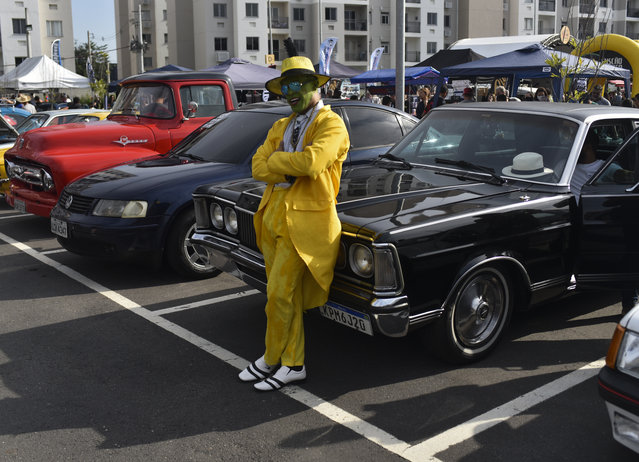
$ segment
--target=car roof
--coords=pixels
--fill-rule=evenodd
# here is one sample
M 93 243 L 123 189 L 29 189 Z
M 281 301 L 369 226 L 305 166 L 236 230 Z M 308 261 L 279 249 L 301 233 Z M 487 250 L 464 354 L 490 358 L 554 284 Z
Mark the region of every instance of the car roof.
M 173 81 L 196 80 L 223 80 L 231 84 L 231 80 L 229 76 L 225 74 L 217 72 L 201 71 L 162 71 L 160 72 L 150 72 L 127 77 L 120 82 L 120 85 L 126 85 L 138 82 L 155 81 Z
M 608 106 L 588 104 L 566 103 L 534 102 L 476 102 L 469 104 L 446 104 L 436 108 L 437 111 L 446 110 L 453 110 L 510 111 L 570 117 L 578 120 L 582 122 L 592 117 L 611 116 L 621 116 L 625 117 L 630 116 L 639 117 L 639 113 L 637 109 L 618 106 Z
M 273 101 L 251 103 L 251 104 L 242 105 L 234 111 L 250 111 L 269 112 L 287 115 L 291 114 L 291 109 L 289 104 L 284 100 L 271 100 Z M 346 100 L 342 99 L 322 98 L 324 104 L 329 105 L 333 108 L 353 106 L 378 108 L 390 111 L 406 117 L 413 118 L 410 114 L 406 113 L 395 108 L 374 103 L 356 100 Z

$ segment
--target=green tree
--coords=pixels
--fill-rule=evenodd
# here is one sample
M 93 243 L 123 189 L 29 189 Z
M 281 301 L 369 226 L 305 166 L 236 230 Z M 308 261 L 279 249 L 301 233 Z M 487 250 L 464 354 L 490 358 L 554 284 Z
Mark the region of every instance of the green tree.
M 97 80 L 101 80 L 108 81 L 109 63 L 109 56 L 106 50 L 107 50 L 108 44 L 98 45 L 91 40 L 91 60 L 95 78 Z M 80 43 L 76 41 L 75 44 L 75 55 L 76 73 L 85 76 L 87 76 L 86 66 L 88 54 L 88 45 L 85 41 Z

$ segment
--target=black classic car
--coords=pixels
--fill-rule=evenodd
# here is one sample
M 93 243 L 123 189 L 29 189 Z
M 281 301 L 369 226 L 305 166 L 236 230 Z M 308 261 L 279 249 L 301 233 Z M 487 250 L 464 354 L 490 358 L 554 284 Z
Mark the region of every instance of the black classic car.
M 291 108 L 284 100 L 247 105 L 219 116 L 196 130 L 168 153 L 103 170 L 78 179 L 66 186 L 51 214 L 51 230 L 56 234 L 61 245 L 71 252 L 89 256 L 117 259 L 134 259 L 151 262 L 157 266 L 165 259 L 178 273 L 191 278 L 209 277 L 219 273 L 211 261 L 206 247 L 192 244 L 190 238 L 196 228 L 191 193 L 200 184 L 251 177 L 251 157 L 275 121 L 290 114 Z M 345 167 L 373 158 L 386 151 L 414 127 L 418 119 L 393 108 L 359 101 L 325 100 L 344 120 L 350 135 L 351 145 Z
M 324 316 L 362 332 L 399 337 L 418 327 L 427 326 L 425 339 L 437 346 L 434 350 L 452 362 L 467 362 L 486 356 L 503 335 L 513 312 L 564 295 L 576 283 L 578 287 L 623 289 L 634 285 L 639 278 L 639 247 L 634 232 L 639 226 L 639 189 L 638 138 L 639 110 L 576 104 L 544 103 L 478 103 L 470 105 L 446 105 L 433 111 L 388 152 L 369 164 L 348 170 L 343 176 L 337 206 L 342 225 L 341 249 L 328 303 L 319 309 Z M 265 288 L 264 263 L 256 245 L 252 221 L 265 185 L 254 180 L 198 187 L 195 192 L 196 232 L 191 240 L 212 248 L 218 267 L 261 289 Z M 586 138 L 596 146 L 588 167 L 596 172 L 576 197 L 572 174 L 586 165 L 577 165 Z

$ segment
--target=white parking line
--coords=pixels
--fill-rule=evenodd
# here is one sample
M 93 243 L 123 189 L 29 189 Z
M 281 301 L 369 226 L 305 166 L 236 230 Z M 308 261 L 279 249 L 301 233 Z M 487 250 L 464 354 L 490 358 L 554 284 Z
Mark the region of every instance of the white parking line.
M 172 313 L 182 311 L 212 304 L 219 303 L 230 300 L 261 293 L 258 290 L 253 289 L 239 292 L 209 299 L 185 304 L 174 307 L 152 311 L 156 315 L 161 316 Z
M 0 220 L 7 219 L 22 217 L 34 216 L 29 214 L 23 213 L 19 213 L 21 214 L 8 215 L 2 216 L 1 215 Z
M 46 255 L 54 254 L 58 253 L 62 253 L 67 252 L 67 250 L 63 248 L 58 248 L 60 249 L 54 249 L 40 252 L 41 254 Z
M 434 455 L 474 437 L 480 433 L 519 414 L 595 376 L 604 363 L 602 358 L 479 416 L 415 445 L 411 445 L 350 413 L 297 386 L 288 386 L 279 391 L 314 410 L 334 422 L 344 426 L 383 448 L 412 462 L 441 462 Z M 151 311 L 62 264 L 58 263 L 27 245 L 0 233 L 0 239 L 47 265 L 57 270 L 130 311 L 214 356 L 220 360 L 240 370 L 244 369 L 250 362 L 162 317 L 162 315 L 244 296 L 252 295 L 259 291 L 251 290 L 238 294 L 233 294 L 156 311 Z

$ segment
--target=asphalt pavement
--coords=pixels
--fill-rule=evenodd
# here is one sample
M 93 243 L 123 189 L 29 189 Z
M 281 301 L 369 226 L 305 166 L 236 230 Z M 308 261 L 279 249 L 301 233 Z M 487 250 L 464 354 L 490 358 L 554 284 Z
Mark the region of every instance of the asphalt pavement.
M 412 461 L 636 461 L 639 456 L 613 441 L 605 406 L 597 391 L 596 378 L 621 310 L 616 294 L 598 293 L 579 294 L 514 317 L 506 336 L 492 355 L 477 363 L 461 367 L 440 362 L 422 343 L 425 329 L 402 339 L 367 336 L 325 319 L 314 309 L 305 316 L 308 381 L 276 392 L 261 393 L 236 378 L 240 369 L 263 353 L 265 296 L 226 274 L 204 281 L 185 281 L 168 270 L 153 271 L 141 264 L 108 262 L 80 257 L 62 250 L 50 231 L 48 219 L 17 213 L 2 202 L 0 214 L 0 461 L 248 461 L 323 461 L 327 460 Z

